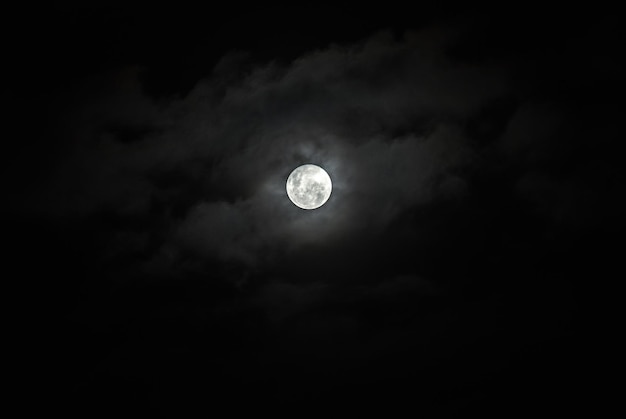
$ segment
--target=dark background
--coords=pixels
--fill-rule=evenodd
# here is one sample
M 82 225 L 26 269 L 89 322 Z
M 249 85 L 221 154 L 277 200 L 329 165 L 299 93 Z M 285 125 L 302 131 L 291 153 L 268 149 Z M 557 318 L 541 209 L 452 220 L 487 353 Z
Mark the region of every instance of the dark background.
M 289 412 L 294 416 L 343 408 L 346 412 L 475 413 L 596 412 L 614 398 L 603 377 L 612 368 L 606 336 L 607 296 L 615 283 L 620 247 L 613 244 L 623 231 L 619 153 L 612 148 L 622 137 L 623 66 L 618 58 L 624 39 L 620 19 L 612 10 L 534 8 L 529 5 L 498 10 L 417 6 L 413 11 L 310 6 L 196 9 L 190 8 L 56 7 L 7 10 L 4 39 L 7 136 L 3 142 L 5 283 L 18 288 L 19 308 L 10 309 L 10 322 L 19 330 L 16 389 L 36 408 L 62 407 L 85 415 L 131 407 L 141 412 Z M 313 212 L 299 210 L 287 200 L 283 183 L 292 168 L 311 161 L 328 169 L 335 186 L 328 204 Z

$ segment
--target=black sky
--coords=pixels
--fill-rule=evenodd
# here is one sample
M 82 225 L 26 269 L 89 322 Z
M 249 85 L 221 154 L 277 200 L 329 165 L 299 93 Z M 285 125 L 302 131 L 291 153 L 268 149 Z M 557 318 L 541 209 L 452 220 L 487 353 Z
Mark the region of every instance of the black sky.
M 187 416 L 187 412 L 288 412 L 293 418 L 339 408 L 352 415 L 375 411 L 393 418 L 402 410 L 415 414 L 496 413 L 503 417 L 538 412 L 595 412 L 610 395 L 601 378 L 607 355 L 597 308 L 613 285 L 620 248 L 612 244 L 623 228 L 621 155 L 612 149 L 622 138 L 623 66 L 618 58 L 624 42 L 622 23 L 612 10 L 510 8 L 496 11 L 425 6 L 404 10 L 300 7 L 245 9 L 234 6 L 224 9 L 87 7 L 8 10 L 11 23 L 5 30 L 7 128 L 3 156 L 6 284 L 17 284 L 22 302 L 10 315 L 17 326 L 20 376 L 15 385 L 34 408 L 73 410 L 84 417 L 127 408 Z M 283 187 L 290 171 L 304 162 L 319 164 L 329 172 L 335 188 L 328 203 L 316 211 L 302 211 L 289 202 Z

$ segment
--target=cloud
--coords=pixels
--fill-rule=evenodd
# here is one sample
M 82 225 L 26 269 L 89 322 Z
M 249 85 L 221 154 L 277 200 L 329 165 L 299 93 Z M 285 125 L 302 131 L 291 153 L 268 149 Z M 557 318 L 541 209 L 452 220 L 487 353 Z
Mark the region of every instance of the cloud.
M 203 162 L 206 177 L 234 176 L 233 182 L 244 181 L 244 186 L 259 174 L 259 165 L 267 163 L 284 164 L 293 159 L 290 153 L 306 153 L 306 143 L 314 144 L 320 136 L 334 136 L 335 141 L 363 144 L 375 139 L 388 140 L 397 136 L 397 132 L 411 133 L 412 121 L 428 119 L 435 116 L 461 117 L 505 90 L 506 82 L 496 68 L 479 68 L 450 62 L 444 53 L 444 47 L 428 37 L 432 34 L 409 33 L 404 41 L 397 41 L 385 31 L 356 45 L 331 47 L 306 54 L 286 66 L 271 63 L 257 67 L 235 80 L 224 75 L 224 63 L 237 59 L 226 56 L 212 77 L 200 81 L 185 98 L 158 104 L 142 94 L 139 79 L 142 69 L 135 68 L 103 75 L 84 81 L 65 101 L 70 109 L 66 117 L 71 146 L 66 168 L 52 186 L 71 185 L 77 187 L 76 194 L 82 194 L 89 185 L 73 185 L 68 173 L 120 184 L 118 175 L 131 179 L 190 165 L 192 169 Z M 100 184 L 91 189 L 104 195 L 87 198 L 96 206 L 111 203 L 124 207 L 134 207 L 123 200 L 134 200 L 112 195 Z
M 285 65 L 271 62 L 250 67 L 244 72 L 231 71 L 246 57 L 238 52 L 224 57 L 210 77 L 199 81 L 186 97 L 157 101 L 150 99 L 141 91 L 141 68 L 99 76 L 75 88 L 75 96 L 66 98 L 65 121 L 78 121 L 65 127 L 67 154 L 45 184 L 34 209 L 52 214 L 91 216 L 105 211 L 121 218 L 148 216 L 158 219 L 160 247 L 150 265 L 161 266 L 154 258 L 168 259 L 171 267 L 181 262 L 182 254 L 244 264 L 249 270 L 269 265 L 305 246 L 376 239 L 393 220 L 410 209 L 441 199 L 455 199 L 467 194 L 467 181 L 460 173 L 475 162 L 477 157 L 464 131 L 464 124 L 474 113 L 509 89 L 507 78 L 498 66 L 455 63 L 446 53 L 446 46 L 459 35 L 454 31 L 432 28 L 419 32 L 407 32 L 401 40 L 384 31 L 353 45 L 334 45 L 308 53 Z M 325 167 L 333 180 L 333 193 L 327 204 L 315 211 L 302 211 L 287 201 L 284 183 L 293 168 L 308 161 Z

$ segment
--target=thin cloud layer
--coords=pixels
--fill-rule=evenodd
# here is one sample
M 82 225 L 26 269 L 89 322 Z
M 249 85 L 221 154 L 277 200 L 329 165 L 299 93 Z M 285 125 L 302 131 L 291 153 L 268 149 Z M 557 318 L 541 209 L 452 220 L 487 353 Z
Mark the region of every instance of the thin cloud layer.
M 305 55 L 284 66 L 272 63 L 252 68 L 250 72 L 234 79 L 227 69 L 238 62 L 237 55 L 224 57 L 211 78 L 202 81 L 184 98 L 156 103 L 142 94 L 138 69 L 86 81 L 87 86 L 104 83 L 99 95 L 81 96 L 82 86 L 73 99 L 82 105 L 68 113 L 66 121 L 77 121 L 65 132 L 69 153 L 42 192 L 45 201 L 39 209 L 50 213 L 87 214 L 110 211 L 126 217 L 157 213 L 168 232 L 161 246 L 252 266 L 268 262 L 300 244 L 325 242 L 369 230 L 373 235 L 406 210 L 441 197 L 462 196 L 466 191 L 466 181 L 454 172 L 471 165 L 475 155 L 462 130 L 463 121 L 483 105 L 506 92 L 506 79 L 496 67 L 455 64 L 445 55 L 445 46 L 455 38 L 445 31 L 428 30 L 418 33 L 407 33 L 401 41 L 384 32 L 355 45 L 334 45 Z M 321 209 L 307 214 L 293 207 L 285 197 L 284 182 L 291 169 L 306 162 L 322 165 L 330 174 L 335 188 L 329 202 Z

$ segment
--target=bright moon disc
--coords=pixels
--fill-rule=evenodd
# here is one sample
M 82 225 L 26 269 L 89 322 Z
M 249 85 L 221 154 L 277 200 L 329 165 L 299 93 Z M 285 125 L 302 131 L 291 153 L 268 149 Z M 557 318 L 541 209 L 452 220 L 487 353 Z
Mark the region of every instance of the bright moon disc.
M 324 205 L 331 195 L 332 187 L 332 183 L 330 177 L 326 171 L 317 165 L 309 164 L 305 164 L 293 170 L 287 179 L 286 188 L 288 196 L 295 205 L 303 209 L 316 209 Z

